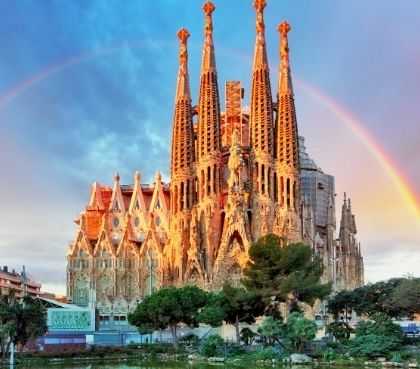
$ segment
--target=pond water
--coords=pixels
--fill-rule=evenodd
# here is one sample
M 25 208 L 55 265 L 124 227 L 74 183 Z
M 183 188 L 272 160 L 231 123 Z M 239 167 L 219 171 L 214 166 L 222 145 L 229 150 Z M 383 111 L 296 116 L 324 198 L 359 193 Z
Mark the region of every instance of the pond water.
M 250 365 L 237 366 L 239 365 L 220 364 L 188 363 L 177 362 L 163 363 L 151 363 L 144 362 L 140 363 L 123 363 L 107 364 L 102 363 L 63 365 L 50 364 L 48 365 L 44 364 L 39 366 L 31 364 L 27 366 L 18 366 L 14 369 L 89 369 L 218 369 L 216 368 L 225 369 L 267 369 L 272 367 L 270 366 L 257 366 L 253 363 Z M 310 369 L 311 366 L 302 366 L 297 365 L 297 366 L 286 367 L 292 369 Z M 276 366 L 276 368 L 281 368 L 281 366 Z M 342 369 L 340 368 L 334 367 L 334 369 Z
M 18 365 L 15 369 L 85 369 L 211 369 L 220 368 L 231 369 L 229 368 L 241 369 L 237 365 L 233 366 L 220 364 L 196 364 L 176 362 L 166 363 L 151 363 L 141 362 L 143 363 L 103 364 L 105 363 L 79 364 L 60 365 L 52 364 L 47 365 L 45 364 L 39 366 L 32 364 L 25 366 Z M 256 368 L 253 364 L 251 368 Z
M 237 365 L 231 366 L 228 364 L 200 364 L 178 363 L 170 363 L 160 364 L 154 363 L 126 364 L 128 363 L 120 364 L 111 364 L 111 365 L 100 363 L 93 364 L 88 364 L 66 365 L 52 365 L 54 364 L 47 365 L 43 365 L 39 366 L 32 364 L 28 366 L 18 366 L 14 368 L 17 369 L 77 369 L 212 369 L 223 368 L 228 369 L 232 368 L 237 369 L 241 369 Z M 251 368 L 256 368 L 253 364 Z

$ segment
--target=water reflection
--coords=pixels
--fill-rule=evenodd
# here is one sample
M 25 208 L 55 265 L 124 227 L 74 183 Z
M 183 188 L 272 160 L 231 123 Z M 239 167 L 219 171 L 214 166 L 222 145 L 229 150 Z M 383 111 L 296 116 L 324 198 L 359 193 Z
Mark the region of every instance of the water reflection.
M 14 368 L 19 369 L 63 369 L 210 369 L 210 368 L 214 369 L 216 367 L 214 365 L 202 364 L 182 363 L 172 362 L 170 363 L 137 363 L 111 364 L 111 365 L 102 363 L 88 364 L 65 365 L 49 364 L 37 365 L 31 364 L 27 366 L 21 366 L 19 365 Z M 230 368 L 227 364 L 224 368 Z M 234 367 L 238 369 L 237 365 Z

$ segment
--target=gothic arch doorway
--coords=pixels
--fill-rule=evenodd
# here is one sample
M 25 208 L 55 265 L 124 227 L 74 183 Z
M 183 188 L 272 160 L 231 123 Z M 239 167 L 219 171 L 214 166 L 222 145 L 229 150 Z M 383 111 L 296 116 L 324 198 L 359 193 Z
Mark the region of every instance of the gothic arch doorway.
M 233 250 L 238 247 L 241 251 L 245 251 L 245 249 L 242 237 L 236 229 L 232 234 L 229 239 L 229 249 L 230 251 Z

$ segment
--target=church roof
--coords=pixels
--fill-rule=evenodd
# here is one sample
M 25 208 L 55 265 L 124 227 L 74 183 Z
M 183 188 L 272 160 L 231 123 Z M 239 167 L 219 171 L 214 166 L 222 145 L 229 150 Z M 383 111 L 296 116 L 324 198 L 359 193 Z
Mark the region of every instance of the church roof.
M 80 218 L 76 220 L 76 224 L 81 224 L 86 237 L 90 240 L 96 240 L 99 236 L 103 221 L 103 215 L 109 212 L 110 205 L 112 197 L 113 189 L 109 186 L 95 182 L 92 188 L 92 193 L 90 202 L 86 207 L 85 211 L 81 214 Z M 130 212 L 128 211 L 134 190 L 134 185 L 130 184 L 130 185 L 120 185 L 122 198 L 126 212 Z M 146 209 L 149 209 L 152 201 L 155 185 L 153 184 L 141 184 L 141 188 L 145 203 Z M 169 184 L 164 183 L 162 186 L 163 194 L 167 204 L 170 204 L 170 197 Z

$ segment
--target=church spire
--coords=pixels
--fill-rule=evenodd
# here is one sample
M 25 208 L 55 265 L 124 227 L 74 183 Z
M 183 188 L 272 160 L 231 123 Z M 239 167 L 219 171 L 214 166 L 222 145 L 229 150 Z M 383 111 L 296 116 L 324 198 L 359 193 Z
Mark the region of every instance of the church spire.
M 198 105 L 198 159 L 206 159 L 211 155 L 220 151 L 221 147 L 220 124 L 220 107 L 218 86 L 213 37 L 213 29 L 212 14 L 215 10 L 215 6 L 212 2 L 208 1 L 203 5 L 203 10 L 205 14 L 204 41 L 202 56 L 202 62 L 200 76 L 199 107 Z
M 171 177 L 173 178 L 189 171 L 194 160 L 194 143 L 191 100 L 188 70 L 188 60 L 187 41 L 190 33 L 184 28 L 178 32 L 179 44 L 179 69 L 178 73 L 173 123 L 172 148 L 171 161 Z
M 276 139 L 276 157 L 281 164 L 293 170 L 299 170 L 298 132 L 294 98 L 289 59 L 288 34 L 291 28 L 288 22 L 284 21 L 277 27 L 280 34 L 280 55 L 281 61 L 279 70 L 278 113 Z
M 290 32 L 291 28 L 290 24 L 286 20 L 278 26 L 278 30 L 280 34 L 280 61 L 281 59 L 280 67 L 279 90 L 279 95 L 286 94 L 293 94 L 293 90 L 291 77 L 289 55 L 288 36 L 288 32 Z
M 203 9 L 205 16 L 205 24 L 204 31 L 205 29 L 204 47 L 203 51 L 202 58 L 201 72 L 208 71 L 216 71 L 215 54 L 214 50 L 213 35 L 213 27 L 212 14 L 215 10 L 215 6 L 212 2 L 208 1 L 203 5 Z
M 211 196 L 219 193 L 220 188 L 221 144 L 220 106 L 213 37 L 213 29 L 212 14 L 216 8 L 212 2 L 208 1 L 203 5 L 203 10 L 205 15 L 204 38 L 204 42 L 202 54 L 202 62 L 200 74 L 200 83 L 198 108 L 197 159 L 198 197 L 200 200 L 207 196 Z
M 250 112 L 251 138 L 251 144 L 257 157 L 261 155 L 272 155 L 273 151 L 273 118 L 272 99 L 265 36 L 265 28 L 263 12 L 266 5 L 266 0 L 255 0 L 254 5 L 256 12 L 256 36 L 252 77 L 251 103 Z
M 179 211 L 189 209 L 192 203 L 192 178 L 193 164 L 195 159 L 194 146 L 194 138 L 191 101 L 188 70 L 188 62 L 187 41 L 190 33 L 184 28 L 178 32 L 179 46 L 179 65 L 173 122 L 172 144 L 171 157 L 171 183 L 173 187 L 174 196 L 171 196 L 172 205 L 171 210 L 175 213 Z

